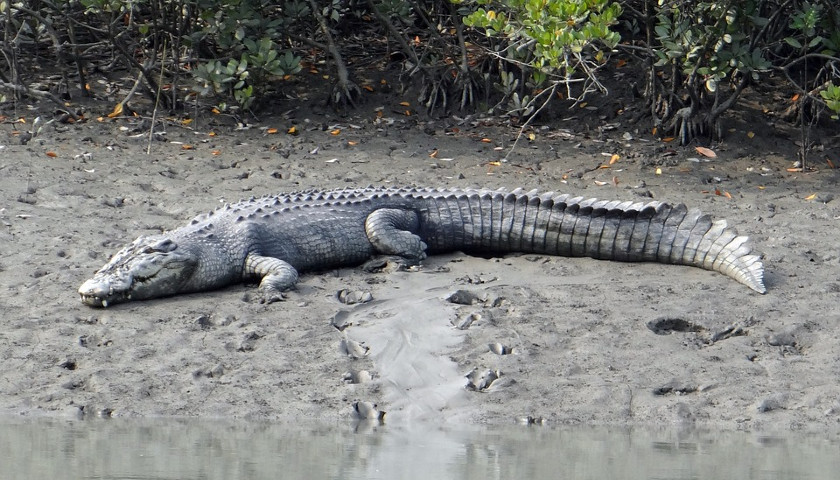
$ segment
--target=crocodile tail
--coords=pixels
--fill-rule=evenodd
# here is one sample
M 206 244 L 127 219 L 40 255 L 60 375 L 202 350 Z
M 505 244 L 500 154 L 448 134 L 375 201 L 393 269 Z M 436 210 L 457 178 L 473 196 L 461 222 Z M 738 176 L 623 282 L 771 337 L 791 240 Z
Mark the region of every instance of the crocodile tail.
M 661 263 L 689 265 L 722 273 L 760 293 L 766 292 L 763 282 L 763 265 L 759 256 L 753 253 L 748 237 L 738 235 L 737 230 L 728 226 L 726 220 L 715 220 L 696 209 L 689 209 L 683 204 L 672 205 L 655 201 L 642 203 L 571 199 L 567 201 L 543 198 L 540 203 L 546 202 L 545 207 L 564 218 L 546 226 L 559 230 L 558 243 L 568 241 L 569 255 L 624 261 L 652 261 Z M 564 254 L 567 247 L 561 244 L 556 250 Z
M 567 256 L 582 256 L 621 261 L 646 261 L 693 266 L 722 273 L 761 293 L 766 291 L 763 282 L 763 267 L 760 257 L 752 253 L 748 237 L 742 236 L 724 220 L 714 220 L 695 209 L 689 210 L 684 204 L 672 205 L 655 201 L 645 202 L 607 201 L 532 191 L 516 190 L 512 192 L 496 191 L 466 192 L 437 198 L 428 219 L 446 233 L 441 235 L 426 232 L 431 250 L 461 249 L 483 252 L 528 252 Z

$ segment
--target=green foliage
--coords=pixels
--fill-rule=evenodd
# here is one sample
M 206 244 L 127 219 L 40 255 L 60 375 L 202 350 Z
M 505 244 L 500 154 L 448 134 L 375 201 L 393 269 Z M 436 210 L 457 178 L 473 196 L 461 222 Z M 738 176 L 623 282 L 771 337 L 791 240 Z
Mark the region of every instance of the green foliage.
M 188 45 L 211 44 L 216 46 L 216 54 L 223 57 L 229 57 L 227 61 L 215 59 L 201 63 L 192 71 L 197 82 L 196 90 L 202 94 L 231 94 L 240 108 L 247 109 L 253 105 L 254 100 L 262 95 L 273 79 L 300 72 L 300 59 L 290 51 L 280 52 L 274 41 L 280 38 L 284 29 L 296 18 L 279 14 L 271 2 L 256 0 L 200 0 L 196 3 L 200 8 L 199 17 L 202 21 L 202 28 L 190 35 Z M 308 15 L 309 9 L 301 2 L 290 2 L 290 10 L 293 15 Z
M 826 105 L 833 113 L 832 118 L 836 120 L 840 117 L 840 86 L 829 83 L 824 89 L 819 92 L 821 96 L 826 103 Z
M 546 79 L 558 75 L 566 80 L 575 74 L 583 60 L 583 53 L 590 53 L 603 60 L 605 53 L 616 46 L 621 36 L 610 28 L 615 25 L 622 10 L 619 4 L 610 0 L 456 0 L 465 16 L 464 23 L 469 26 L 482 29 L 488 37 L 503 37 L 510 47 L 505 52 L 508 59 L 513 62 L 525 62 L 532 68 L 531 78 L 537 86 L 542 84 Z

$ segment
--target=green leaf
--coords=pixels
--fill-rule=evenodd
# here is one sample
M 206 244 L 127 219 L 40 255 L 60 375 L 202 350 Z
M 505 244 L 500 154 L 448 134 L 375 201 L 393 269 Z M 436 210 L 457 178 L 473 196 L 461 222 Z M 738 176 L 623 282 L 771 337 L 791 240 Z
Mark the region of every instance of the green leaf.
M 802 48 L 802 44 L 796 39 L 791 37 L 787 37 L 783 40 L 791 46 L 795 48 L 800 49 Z

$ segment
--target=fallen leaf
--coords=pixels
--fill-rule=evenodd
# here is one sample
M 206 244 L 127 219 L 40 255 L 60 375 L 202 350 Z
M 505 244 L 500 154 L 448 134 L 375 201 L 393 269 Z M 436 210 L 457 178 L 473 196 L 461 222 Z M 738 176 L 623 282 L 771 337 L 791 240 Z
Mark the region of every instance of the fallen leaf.
M 717 157 L 716 153 L 712 150 L 705 147 L 698 146 L 694 148 L 699 154 L 710 158 L 715 158 Z
M 48 152 L 47 150 L 46 155 L 52 158 L 56 158 L 58 156 L 55 152 L 49 151 Z
M 613 154 L 610 158 L 609 164 L 612 165 L 619 161 L 620 159 L 620 155 L 616 154 Z
M 297 135 L 298 132 L 296 126 L 291 126 L 287 131 L 287 133 L 293 135 Z
M 492 140 L 488 138 L 482 138 L 480 141 L 483 143 L 492 143 Z
M 723 196 L 724 196 L 729 199 L 732 199 L 732 195 L 727 191 L 723 191 Z
M 491 161 L 487 163 L 489 164 L 487 165 L 496 166 L 501 166 L 501 162 L 499 161 Z
M 627 63 L 627 61 L 623 59 L 618 59 L 616 63 L 616 67 L 619 68 L 624 67 Z
M 658 167 L 657 167 L 655 171 L 655 175 L 661 175 L 662 173 L 662 169 Z
M 191 124 L 193 121 L 193 119 L 189 118 L 185 119 L 184 118 L 181 122 L 181 124 L 186 126 L 187 125 Z
M 528 137 L 530 141 L 534 141 L 536 139 L 536 135 L 533 133 L 529 133 Z
M 217 135 L 215 131 L 211 131 L 207 134 L 209 135 L 207 136 L 214 137 Z
M 123 110 L 123 106 L 121 103 L 116 105 L 112 112 L 107 115 L 108 118 L 114 118 L 122 114 Z
M 361 87 L 369 92 L 373 92 L 374 90 L 374 88 L 372 86 L 368 85 L 364 85 Z
M 406 110 L 403 112 L 405 116 L 411 116 L 411 112 L 410 110 Z
M 757 188 L 760 190 L 762 190 L 766 189 L 766 186 L 758 186 Z
M 652 135 L 656 135 L 658 130 L 657 127 L 653 127 L 652 130 Z
M 829 168 L 834 169 L 836 168 L 834 164 L 831 160 L 830 158 L 826 157 L 826 163 L 828 164 Z
M 676 137 L 666 137 L 662 139 L 663 142 L 668 143 L 672 142 L 675 138 Z
M 429 154 L 430 159 L 431 158 L 436 158 L 438 155 L 438 150 L 436 149 Z
M 800 97 L 800 95 L 798 93 L 794 95 L 791 100 L 792 103 L 798 101 L 798 100 Z
M 215 156 L 222 154 L 220 150 L 214 150 L 210 152 L 212 153 L 211 154 Z
M 341 133 L 341 129 L 335 129 L 331 131 L 330 130 L 330 134 L 334 136 L 339 135 Z
M 183 150 L 192 150 L 194 147 L 192 145 L 188 144 L 185 144 L 181 146 L 182 151 Z
M 791 168 L 787 168 L 786 171 L 791 172 L 801 172 L 804 170 L 800 167 L 793 167 Z
M 267 134 L 276 134 L 278 131 L 278 129 L 276 128 L 268 128 L 266 131 Z
M 380 82 L 381 85 L 385 85 L 387 84 L 387 80 L 383 79 L 381 79 Z
M 221 113 L 219 109 L 215 107 L 211 109 L 211 111 L 213 114 L 217 114 L 217 115 Z
M 595 180 L 594 183 L 595 185 L 600 186 L 604 186 L 609 184 L 609 182 Z
M 350 146 L 354 146 L 358 144 L 358 142 L 354 141 L 349 141 L 346 143 Z
M 809 195 L 803 199 L 810 201 L 815 199 L 817 195 L 818 194 L 814 193 L 810 195 Z
M 751 139 L 754 138 L 755 134 L 754 132 L 750 131 L 748 132 L 747 133 L 747 137 Z
M 401 102 L 398 104 L 405 107 L 409 107 L 410 106 L 410 102 L 404 101 L 402 102 Z
M 599 165 L 598 169 L 608 169 L 611 167 L 608 165 Z

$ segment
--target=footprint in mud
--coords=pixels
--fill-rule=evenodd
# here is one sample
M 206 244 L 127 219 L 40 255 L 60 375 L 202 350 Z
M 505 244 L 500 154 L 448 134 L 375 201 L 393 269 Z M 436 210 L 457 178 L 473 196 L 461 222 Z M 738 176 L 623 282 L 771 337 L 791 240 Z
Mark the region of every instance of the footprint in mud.
M 495 342 L 488 344 L 489 350 L 493 353 L 500 355 L 510 355 L 515 353 L 514 347 L 510 347 L 497 342 Z
M 337 294 L 337 299 L 342 303 L 349 305 L 371 302 L 373 297 L 370 291 L 364 290 L 352 291 L 348 289 L 342 289 Z
M 343 382 L 350 384 L 360 384 L 370 382 L 373 378 L 370 372 L 366 370 L 360 370 L 358 371 L 354 371 L 346 372 L 343 376 Z
M 341 341 L 340 347 L 343 353 L 354 359 L 360 359 L 365 357 L 369 354 L 370 348 L 364 345 L 363 342 L 359 342 L 352 340 L 348 338 L 343 338 Z
M 354 411 L 355 411 L 358 418 L 362 420 L 377 420 L 380 422 L 384 422 L 386 412 L 378 409 L 376 404 L 370 402 L 358 401 L 353 404 Z
M 477 312 L 472 312 L 459 318 L 454 319 L 450 322 L 458 329 L 461 330 L 466 330 L 470 328 L 472 324 L 481 320 L 483 316 Z
M 689 332 L 701 332 L 706 330 L 704 326 L 679 318 L 667 318 L 663 317 L 654 320 L 647 323 L 647 327 L 654 333 L 658 335 L 668 335 L 674 332 L 688 333 Z
M 492 384 L 494 382 L 501 377 L 502 373 L 498 370 L 485 369 L 481 370 L 475 367 L 466 377 L 468 381 L 466 388 L 473 391 L 486 391 Z

